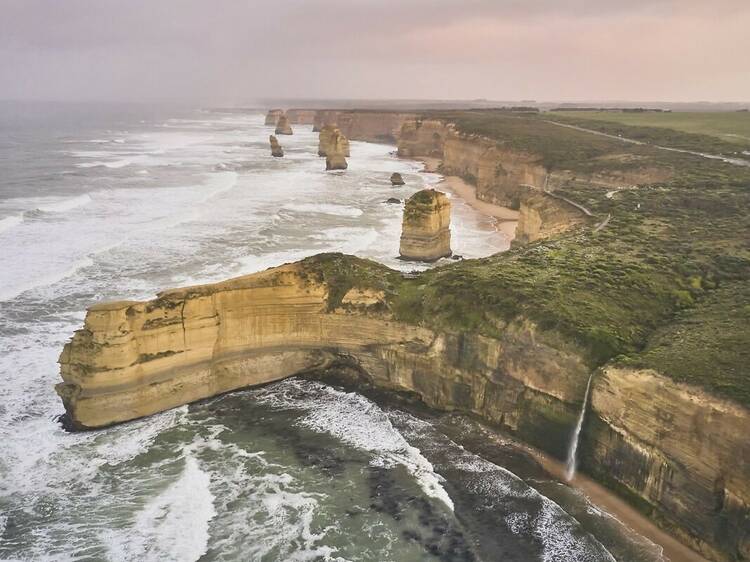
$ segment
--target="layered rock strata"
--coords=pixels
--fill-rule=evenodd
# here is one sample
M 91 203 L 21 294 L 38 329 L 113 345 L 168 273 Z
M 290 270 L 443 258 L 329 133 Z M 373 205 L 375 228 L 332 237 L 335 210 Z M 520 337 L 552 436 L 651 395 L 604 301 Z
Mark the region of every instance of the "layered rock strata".
M 279 109 L 272 109 L 267 112 L 265 119 L 265 126 L 276 126 L 279 119 L 283 114 L 283 110 Z
M 407 260 L 431 262 L 451 255 L 450 238 L 450 201 L 444 193 L 431 189 L 425 189 L 416 193 L 407 200 L 404 208 L 402 228 L 400 243 L 400 258 Z
M 584 442 L 581 450 L 584 469 L 623 494 L 642 510 L 710 559 L 750 560 L 750 441 L 746 435 L 750 424 L 750 412 L 736 404 L 715 397 L 698 388 L 678 383 L 652 370 L 608 367 L 596 379 L 592 389 L 591 416 L 584 433 Z
M 564 457 L 591 369 L 577 345 L 522 318 L 498 326 L 492 338 L 469 332 L 447 333 L 397 320 L 385 291 L 356 269 L 365 261 L 339 256 L 327 271 L 323 266 L 332 256 L 322 256 L 220 283 L 167 291 L 148 302 L 121 301 L 91 306 L 81 327 L 59 356 L 63 382 L 57 386 L 70 426 L 80 429 L 101 427 L 139 417 L 243 387 L 267 383 L 296 374 L 348 373 L 358 383 L 414 393 L 431 407 L 474 413 L 559 458 Z M 609 367 L 593 379 L 590 409 L 579 449 L 582 468 L 610 486 L 705 555 L 718 560 L 747 560 L 750 544 L 747 522 L 750 517 L 750 443 L 745 436 L 750 419 L 747 409 L 670 380 L 656 372 Z M 380 280 L 392 273 L 384 267 L 371 276 Z M 341 271 L 353 272 L 347 280 L 342 280 Z
M 284 155 L 283 149 L 280 144 L 278 140 L 274 135 L 270 135 L 269 140 L 271 149 L 271 153 L 273 157 L 283 157 Z
M 293 131 L 288 118 L 284 113 L 279 118 L 276 125 L 275 134 L 278 135 L 292 135 Z
M 383 143 L 394 144 L 398 141 L 403 124 L 407 121 L 416 117 L 413 113 L 356 110 L 352 111 L 322 110 L 316 113 L 313 128 L 313 132 L 319 132 L 326 125 L 333 125 L 339 128 L 346 137 L 352 140 Z
M 341 132 L 338 128 L 333 125 L 326 125 L 321 128 L 319 133 L 318 156 L 325 157 L 330 153 L 335 154 L 337 149 L 336 144 L 337 140 L 342 144 L 339 148 L 345 157 L 350 157 L 350 148 L 349 141 Z
M 576 208 L 562 200 L 556 199 L 543 192 L 538 192 L 524 198 L 521 203 L 516 234 L 513 244 L 523 244 L 533 242 L 537 240 L 550 238 L 585 222 L 585 215 Z
M 326 164 L 326 170 L 345 170 L 348 166 L 346 159 L 349 151 L 349 142 L 339 129 L 333 129 L 329 138 L 328 143 L 325 148 Z

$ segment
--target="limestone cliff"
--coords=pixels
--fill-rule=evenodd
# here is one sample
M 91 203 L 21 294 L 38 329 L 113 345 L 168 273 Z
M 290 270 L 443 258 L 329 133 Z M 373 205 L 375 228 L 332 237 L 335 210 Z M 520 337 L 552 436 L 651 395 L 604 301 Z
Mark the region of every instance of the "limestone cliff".
M 271 149 L 271 153 L 273 157 L 283 157 L 284 153 L 282 148 L 278 140 L 274 135 L 270 135 L 269 140 Z
M 350 157 L 350 148 L 349 141 L 335 125 L 323 125 L 319 133 L 318 156 L 325 157 L 330 153 L 335 154 L 338 150 L 342 152 L 345 157 Z M 336 145 L 337 141 L 342 144 L 337 149 Z
M 288 109 L 286 114 L 291 124 L 310 125 L 314 123 L 316 112 L 316 110 L 312 109 Z
M 288 117 L 283 113 L 279 118 L 276 125 L 275 134 L 278 135 L 292 135 L 293 131 L 288 119 Z
M 384 289 L 357 280 L 357 267 L 378 268 L 373 277 L 378 281 L 395 273 L 371 262 L 333 255 L 317 257 L 224 282 L 167 291 L 148 302 L 120 301 L 90 307 L 83 326 L 65 346 L 59 360 L 63 382 L 57 386 L 72 427 L 80 429 L 101 427 L 139 417 L 246 386 L 261 384 L 343 361 L 365 373 L 372 383 L 384 388 L 417 392 L 432 407 L 467 410 L 529 436 L 531 442 L 563 454 L 568 428 L 575 418 L 575 403 L 584 389 L 587 367 L 577 354 L 546 342 L 533 323 L 521 322 L 507 325 L 500 340 L 469 334 L 447 334 L 394 320 Z M 339 280 L 340 272 L 355 268 L 354 281 Z M 320 273 L 329 264 L 332 275 Z
M 564 457 L 592 366 L 576 343 L 520 317 L 495 325 L 493 338 L 469 331 L 449 332 L 430 328 L 429 322 L 407 323 L 400 319 L 395 294 L 409 290 L 409 280 L 378 264 L 339 255 L 325 255 L 220 283 L 165 291 L 152 301 L 103 303 L 89 308 L 83 328 L 77 331 L 60 356 L 62 383 L 57 386 L 71 426 L 78 429 L 104 427 L 243 387 L 262 384 L 300 373 L 324 375 L 331 370 L 356 373 L 359 383 L 414 393 L 431 407 L 474 413 L 557 457 Z M 594 378 L 590 411 L 579 450 L 583 469 L 608 484 L 709 557 L 724 560 L 747 560 L 749 547 L 750 451 L 746 434 L 750 421 L 748 410 L 675 382 L 657 373 L 609 367 Z
M 399 137 L 403 124 L 407 121 L 416 117 L 413 113 L 356 110 L 348 111 L 320 110 L 316 114 L 312 131 L 320 131 L 326 125 L 333 125 L 339 128 L 346 137 L 352 140 L 395 144 Z
M 584 222 L 585 216 L 578 209 L 563 201 L 556 199 L 545 193 L 539 192 L 522 199 L 514 244 L 523 244 L 542 239 L 550 238 Z
M 407 200 L 404 208 L 402 230 L 400 242 L 400 258 L 407 260 L 431 262 L 451 255 L 450 240 L 450 202 L 444 193 L 431 189 L 425 189 L 416 193 Z
M 325 149 L 326 163 L 326 170 L 345 170 L 348 166 L 346 158 L 349 152 L 349 143 L 345 136 L 335 127 L 327 138 Z M 323 133 L 321 131 L 321 142 Z
M 265 119 L 265 126 L 276 126 L 279 119 L 283 114 L 283 110 L 279 109 L 272 109 L 267 112 Z
M 750 427 L 750 412 L 736 404 L 719 399 L 698 388 L 678 383 L 654 371 L 609 367 L 596 379 L 592 390 L 591 419 L 585 431 L 586 441 L 582 449 L 584 468 L 608 484 L 636 498 L 634 503 L 709 558 L 750 560 L 750 441 L 746 433 Z

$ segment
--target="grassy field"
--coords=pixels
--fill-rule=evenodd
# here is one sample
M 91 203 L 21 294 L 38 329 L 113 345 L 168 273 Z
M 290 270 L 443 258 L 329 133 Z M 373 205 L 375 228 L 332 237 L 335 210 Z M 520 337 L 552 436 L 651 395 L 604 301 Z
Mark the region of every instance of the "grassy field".
M 652 139 L 666 143 L 671 142 L 668 146 L 691 149 L 681 144 L 687 139 L 678 137 L 671 139 L 668 134 L 650 131 L 650 129 L 665 129 L 693 135 L 707 136 L 719 140 L 729 145 L 706 143 L 707 147 L 725 152 L 750 150 L 750 112 L 617 112 L 579 111 L 567 112 L 546 112 L 547 118 L 564 122 L 587 124 L 592 128 L 641 140 L 648 141 Z M 701 140 L 698 138 L 692 138 L 693 142 Z
M 472 331 L 496 337 L 508 322 L 530 318 L 555 341 L 562 339 L 585 354 L 592 368 L 615 359 L 652 367 L 678 380 L 687 381 L 750 407 L 750 398 L 746 349 L 750 349 L 750 332 L 747 328 L 750 293 L 746 288 L 750 274 L 750 169 L 696 156 L 632 145 L 556 126 L 534 116 L 512 116 L 495 110 L 443 113 L 462 130 L 495 138 L 501 144 L 539 153 L 547 164 L 587 172 L 612 165 L 608 159 L 596 158 L 609 153 L 628 154 L 642 162 L 667 166 L 675 170 L 672 180 L 621 192 L 609 199 L 602 190 L 578 181 L 559 190 L 572 200 L 584 203 L 597 215 L 591 222 L 556 238 L 525 245 L 488 258 L 462 261 L 432 269 L 410 280 L 375 264 L 341 256 L 321 257 L 317 267 L 338 288 L 331 295 L 337 300 L 353 285 L 377 288 L 386 292 L 389 308 L 399 320 L 451 332 Z M 594 234 L 591 226 L 609 213 L 613 217 L 606 228 Z

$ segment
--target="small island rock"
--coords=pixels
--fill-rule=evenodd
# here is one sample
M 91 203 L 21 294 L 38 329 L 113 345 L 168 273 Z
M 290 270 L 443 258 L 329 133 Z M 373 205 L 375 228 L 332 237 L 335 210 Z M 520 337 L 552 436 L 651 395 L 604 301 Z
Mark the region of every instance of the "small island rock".
M 405 180 L 404 182 L 403 178 L 400 173 L 396 172 L 394 172 L 390 177 L 390 179 L 392 186 L 401 186 L 405 185 Z
M 283 157 L 284 155 L 283 149 L 280 144 L 276 136 L 270 135 L 269 139 L 271 148 L 271 153 L 273 157 Z
M 284 113 L 279 118 L 276 125 L 275 134 L 278 135 L 292 135 L 293 131 L 288 118 Z
M 400 258 L 406 260 L 431 262 L 441 258 L 450 256 L 452 252 L 450 246 L 450 213 L 451 207 L 449 199 L 444 193 L 431 189 L 425 189 L 416 193 L 406 201 L 403 216 L 402 232 L 400 242 Z

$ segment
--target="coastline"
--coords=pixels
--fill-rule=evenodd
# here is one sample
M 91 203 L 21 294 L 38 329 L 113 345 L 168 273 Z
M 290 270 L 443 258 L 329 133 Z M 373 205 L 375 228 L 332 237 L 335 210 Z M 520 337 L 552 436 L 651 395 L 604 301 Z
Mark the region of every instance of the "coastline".
M 666 562 L 709 562 L 703 556 L 680 541 L 618 496 L 612 491 L 583 474 L 577 473 L 568 485 L 582 492 L 592 504 L 600 508 L 636 533 L 645 537 L 662 548 L 662 554 Z M 519 212 L 509 208 L 478 200 L 476 196 L 476 188 L 458 176 L 443 176 L 438 185 L 461 198 L 474 209 L 497 220 L 496 228 L 512 241 L 515 235 Z M 536 459 L 549 474 L 565 484 L 566 464 L 522 442 L 517 444 Z M 440 174 L 439 167 L 441 159 L 433 157 L 418 157 L 414 159 L 424 164 L 424 172 Z
M 495 228 L 502 233 L 511 241 L 515 238 L 519 212 L 512 209 L 477 199 L 475 187 L 457 176 L 443 176 L 438 185 L 447 191 L 462 198 L 467 204 L 479 212 L 495 219 Z M 441 160 L 431 157 L 419 157 L 413 159 L 423 163 L 425 172 L 432 173 L 439 173 L 438 168 Z

